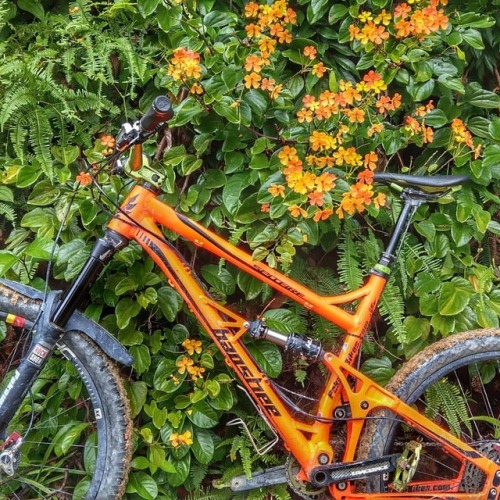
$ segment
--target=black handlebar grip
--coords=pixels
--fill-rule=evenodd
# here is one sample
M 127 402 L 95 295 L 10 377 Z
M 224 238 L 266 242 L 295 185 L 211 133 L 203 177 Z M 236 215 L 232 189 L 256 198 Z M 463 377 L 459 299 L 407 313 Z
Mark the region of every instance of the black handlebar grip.
M 151 132 L 155 130 L 158 125 L 167 121 L 173 117 L 173 111 L 171 102 L 169 98 L 165 96 L 157 96 L 154 100 L 151 106 L 141 119 L 139 123 L 142 131 L 147 132 Z

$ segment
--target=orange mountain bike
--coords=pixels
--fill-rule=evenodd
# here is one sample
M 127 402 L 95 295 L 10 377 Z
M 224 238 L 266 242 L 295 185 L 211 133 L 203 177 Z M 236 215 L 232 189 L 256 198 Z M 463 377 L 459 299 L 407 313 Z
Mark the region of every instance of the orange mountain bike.
M 13 327 L 8 334 L 21 337 L 14 366 L 4 368 L 0 396 L 0 490 L 6 498 L 60 498 L 119 499 L 125 489 L 132 445 L 128 404 L 113 360 L 129 366 L 134 360 L 113 336 L 76 310 L 96 277 L 117 251 L 134 240 L 149 254 L 204 327 L 264 419 L 290 455 L 286 465 L 232 481 L 232 490 L 241 491 L 286 480 L 294 492 L 303 498 L 366 499 L 448 499 L 491 500 L 500 498 L 499 381 L 500 331 L 491 329 L 461 333 L 431 345 L 404 366 L 385 389 L 356 369 L 360 347 L 399 250 L 399 245 L 418 206 L 435 200 L 468 178 L 464 176 L 419 177 L 393 174 L 376 174 L 375 182 L 384 183 L 400 193 L 403 207 L 386 248 L 361 288 L 339 296 L 322 296 L 271 268 L 159 200 L 163 175 L 142 162 L 142 144 L 173 115 L 169 99 L 159 96 L 139 122 L 124 125 L 117 138 L 117 157 L 130 149 L 129 159 L 121 166 L 136 182 L 97 243 L 79 276 L 66 291 L 45 293 L 7 280 L 0 281 L 0 317 Z M 314 339 L 273 330 L 259 317 L 243 317 L 212 298 L 173 245 L 164 237 L 161 227 L 218 256 L 342 328 L 347 333 L 339 353 L 328 352 Z M 266 374 L 244 345 L 246 337 L 274 342 L 290 355 L 322 365 L 328 376 L 312 408 L 304 409 Z M 445 386 L 452 388 L 465 419 L 452 419 L 456 412 L 430 411 L 427 403 Z M 73 366 L 61 373 L 57 392 L 51 384 L 45 388 L 47 371 L 60 373 L 52 355 L 60 354 Z M 43 412 L 38 408 L 33 394 L 42 392 L 48 400 Z M 57 427 L 59 413 L 65 412 L 71 425 Z M 74 405 L 67 404 L 67 396 L 74 398 Z

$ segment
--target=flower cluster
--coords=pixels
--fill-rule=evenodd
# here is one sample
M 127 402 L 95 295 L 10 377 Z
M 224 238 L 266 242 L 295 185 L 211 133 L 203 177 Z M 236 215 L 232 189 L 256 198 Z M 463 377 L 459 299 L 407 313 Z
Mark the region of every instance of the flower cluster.
M 349 28 L 351 41 L 355 40 L 364 45 L 371 43 L 377 45 L 383 44 L 393 34 L 397 39 L 412 37 L 422 40 L 426 36 L 448 27 L 448 18 L 438 6 L 447 4 L 447 0 L 412 0 L 407 3 L 403 2 L 395 6 L 393 13 L 389 13 L 384 9 L 376 15 L 366 10 L 360 13 L 356 24 L 352 24 Z
M 102 135 L 101 133 L 99 140 L 100 144 L 103 148 L 102 153 L 103 155 L 108 156 L 114 152 L 114 149 L 116 145 L 116 141 L 115 139 L 111 134 L 107 133 L 103 133 Z
M 176 448 L 183 445 L 189 445 L 193 444 L 192 434 L 191 431 L 187 431 L 182 434 L 174 433 L 170 434 L 169 439 L 171 443 L 172 446 Z
M 189 79 L 199 79 L 201 75 L 202 69 L 200 62 L 200 55 L 194 51 L 181 46 L 175 49 L 174 50 L 167 69 L 167 73 L 176 81 L 184 82 Z
M 476 147 L 473 141 L 472 135 L 465 125 L 463 121 L 459 118 L 452 119 L 451 126 L 452 139 L 457 145 L 461 146 L 464 145 L 470 148 L 474 153 L 474 159 L 476 159 L 480 156 L 481 146 L 479 143 Z
M 396 111 L 401 105 L 401 95 L 397 94 L 390 96 L 385 93 L 387 86 L 379 73 L 370 70 L 359 83 L 340 81 L 338 93 L 325 89 L 317 97 L 307 94 L 302 101 L 303 106 L 297 113 L 297 121 L 305 125 L 316 126 L 310 133 L 306 152 L 301 156 L 295 147 L 285 146 L 278 154 L 287 186 L 276 184 L 271 185 L 268 191 L 274 197 L 285 197 L 286 188 L 301 195 L 310 207 L 314 207 L 310 214 L 298 203 L 287 208 L 293 217 L 311 215 L 315 221 L 325 220 L 333 214 L 333 198 L 328 194 L 336 187 L 336 175 L 330 170 L 335 168 L 344 170 L 346 178 L 354 177 L 356 172 L 361 170 L 357 177 L 357 181 L 343 197 L 335 213 L 341 218 L 347 213 L 362 212 L 365 206 L 373 203 L 377 207 L 385 204 L 384 195 L 375 195 L 372 185 L 373 171 L 378 165 L 379 159 L 375 150 L 361 154 L 351 143 L 360 126 L 368 124 L 366 134 L 369 138 L 383 130 L 382 119 L 389 113 Z M 308 50 L 310 54 L 316 54 Z
M 250 22 L 245 28 L 248 39 L 255 41 L 258 53 L 247 55 L 244 66 L 247 73 L 244 78 L 244 86 L 248 89 L 261 89 L 267 91 L 272 99 L 278 97 L 282 90 L 282 84 L 277 84 L 275 78 L 262 77 L 263 68 L 271 66 L 271 56 L 275 53 L 277 44 L 291 43 L 292 35 L 289 29 L 289 25 L 294 25 L 297 21 L 295 11 L 287 6 L 287 0 L 279 0 L 269 5 L 260 5 L 255 2 L 248 3 L 245 7 L 245 16 Z
M 199 378 L 202 378 L 205 371 L 203 367 L 196 365 L 193 359 L 187 356 L 184 356 L 177 360 L 176 364 L 178 371 L 182 376 L 186 371 L 190 375 L 192 380 L 195 381 Z
M 433 101 L 429 101 L 426 105 L 422 105 L 417 108 L 412 116 L 405 116 L 403 122 L 403 128 L 407 135 L 412 138 L 417 135 L 422 137 L 423 144 L 432 142 L 434 134 L 433 129 L 425 125 L 425 116 L 434 109 Z

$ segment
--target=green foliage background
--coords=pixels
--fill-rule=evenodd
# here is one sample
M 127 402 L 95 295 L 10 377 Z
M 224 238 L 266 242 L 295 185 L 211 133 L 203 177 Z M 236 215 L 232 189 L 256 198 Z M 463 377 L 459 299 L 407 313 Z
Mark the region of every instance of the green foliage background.
M 165 199 L 180 210 L 240 244 L 327 295 L 360 285 L 363 274 L 372 266 L 401 205 L 389 195 L 389 207 L 345 220 L 292 219 L 286 207 L 290 200 L 270 199 L 267 188 L 282 176 L 277 155 L 284 143 L 300 142 L 308 131 L 294 118 L 303 96 L 327 87 L 333 90 L 340 79 L 357 81 L 369 69 L 381 70 L 392 91 L 403 94 L 403 110 L 390 118 L 390 132 L 375 145 L 387 158 L 386 170 L 418 174 L 469 173 L 473 180 L 445 203 L 421 209 L 381 303 L 380 312 L 390 327 L 373 324 L 374 340 L 366 348 L 365 371 L 384 384 L 401 362 L 442 336 L 478 327 L 499 326 L 500 302 L 498 257 L 500 172 L 499 57 L 500 39 L 498 1 L 482 0 L 471 13 L 468 2 L 449 2 L 450 28 L 419 43 L 414 40 L 386 46 L 386 52 L 350 42 L 348 28 L 362 10 L 390 10 L 395 6 L 387 0 L 332 2 L 325 0 L 300 0 L 292 5 L 299 17 L 291 45 L 281 48 L 269 72 L 284 87 L 280 97 L 272 100 L 262 91 L 243 88 L 244 62 L 251 49 L 245 38 L 242 1 L 202 0 L 74 1 L 0 0 L 0 275 L 40 285 L 60 224 L 64 224 L 54 257 L 54 280 L 67 281 L 76 276 L 109 217 L 92 198 L 109 203 L 95 192 L 80 189 L 73 199 L 76 174 L 84 168 L 80 158 L 100 159 L 103 151 L 96 140 L 101 132 L 115 133 L 122 122 L 136 120 L 157 94 L 170 94 L 176 105 L 171 148 L 164 154 L 161 165 L 167 175 Z M 136 449 L 128 491 L 130 498 L 174 498 L 182 491 L 195 492 L 209 475 L 248 473 L 258 465 L 247 438 L 223 427 L 229 412 L 248 420 L 257 440 L 265 435 L 261 424 L 234 385 L 220 358 L 175 293 L 159 276 L 153 264 L 133 245 L 121 252 L 92 291 L 86 312 L 119 337 L 136 358 L 133 370 L 125 373 L 136 425 Z M 251 315 L 259 314 L 271 295 L 268 287 L 203 254 L 195 265 L 216 296 Z M 267 311 L 269 323 L 277 329 L 314 335 L 333 347 L 338 331 L 289 303 Z M 184 91 L 166 73 L 172 51 L 181 45 L 201 53 L 203 95 L 178 99 Z M 426 123 L 435 129 L 432 144 L 406 143 L 399 128 L 403 117 L 431 98 L 438 107 Z M 469 153 L 449 158 L 450 122 L 459 116 L 483 148 L 477 160 Z M 176 362 L 187 354 L 181 345 L 186 337 L 203 340 L 203 351 L 192 356 L 207 373 L 195 382 L 178 372 Z M 303 70 L 300 53 L 305 45 L 313 45 L 330 71 L 322 80 Z M 272 376 L 281 373 L 281 357 L 272 345 L 250 346 Z M 103 173 L 99 179 L 109 199 L 120 200 L 126 188 L 122 179 Z M 191 431 L 194 445 L 171 448 L 169 435 Z M 179 240 L 178 247 L 192 263 L 198 253 Z M 296 364 L 295 381 L 304 382 L 308 371 Z M 263 201 L 271 204 L 270 212 L 260 211 Z M 357 147 L 366 147 L 366 137 L 359 136 Z M 269 455 L 266 461 L 277 464 L 281 458 Z M 236 461 L 227 471 L 227 454 Z M 287 496 L 282 489 L 273 494 Z

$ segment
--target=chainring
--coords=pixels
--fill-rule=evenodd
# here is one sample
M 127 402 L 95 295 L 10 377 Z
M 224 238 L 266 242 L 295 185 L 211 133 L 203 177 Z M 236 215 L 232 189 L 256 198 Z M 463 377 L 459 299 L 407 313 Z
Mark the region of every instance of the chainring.
M 298 479 L 297 476 L 301 468 L 294 456 L 290 455 L 287 458 L 285 471 L 288 484 L 290 488 L 295 494 L 304 499 L 310 499 L 321 500 L 332 497 L 322 496 L 328 492 L 328 487 L 316 488 L 311 483 Z

